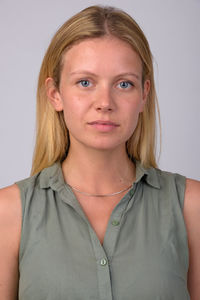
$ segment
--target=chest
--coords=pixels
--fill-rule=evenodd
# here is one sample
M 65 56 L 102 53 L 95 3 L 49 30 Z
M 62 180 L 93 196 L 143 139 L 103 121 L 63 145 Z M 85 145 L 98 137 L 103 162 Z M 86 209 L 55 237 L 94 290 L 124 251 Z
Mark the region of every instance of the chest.
M 32 215 L 27 208 L 24 213 L 23 237 L 21 246 L 20 269 L 19 300 L 26 300 L 45 299 L 52 300 L 56 299 L 75 300 L 131 300 L 135 299 L 152 300 L 189 300 L 187 289 L 187 267 L 188 263 L 187 250 L 187 241 L 184 222 L 179 206 L 175 207 L 161 197 L 150 197 L 149 192 L 145 194 L 143 190 L 138 190 L 134 197 L 125 197 L 124 201 L 115 200 L 108 202 L 104 199 L 98 202 L 86 199 L 78 199 L 82 209 L 76 203 L 68 205 L 65 201 L 67 194 L 56 194 L 49 191 L 49 199 L 43 201 L 38 197 L 32 202 Z M 90 224 L 84 218 L 82 210 L 88 219 Z M 119 222 L 117 226 L 112 224 L 114 220 Z M 98 240 L 104 240 L 102 245 Z
M 90 223 L 90 224 L 95 232 L 101 244 L 103 244 L 104 238 L 110 217 L 114 209 L 124 195 L 126 193 L 119 195 L 117 195 L 113 197 L 89 197 L 75 193 L 75 195 L 85 215 Z

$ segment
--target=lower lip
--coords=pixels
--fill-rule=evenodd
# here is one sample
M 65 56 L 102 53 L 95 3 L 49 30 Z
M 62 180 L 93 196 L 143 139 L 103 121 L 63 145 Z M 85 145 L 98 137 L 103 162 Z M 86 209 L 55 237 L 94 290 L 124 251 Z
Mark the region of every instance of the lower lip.
M 117 128 L 118 127 L 119 127 L 118 125 L 108 124 L 101 124 L 95 123 L 93 124 L 88 124 L 93 128 L 94 128 L 99 131 L 104 132 L 109 132 Z

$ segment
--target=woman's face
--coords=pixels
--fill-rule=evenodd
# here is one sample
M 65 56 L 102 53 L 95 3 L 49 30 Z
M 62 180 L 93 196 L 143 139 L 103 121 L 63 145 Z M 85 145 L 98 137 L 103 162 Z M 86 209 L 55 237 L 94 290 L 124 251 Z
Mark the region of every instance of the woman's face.
M 71 145 L 83 146 L 101 150 L 110 150 L 120 147 L 124 149 L 125 144 L 135 130 L 137 124 L 139 113 L 142 112 L 150 86 L 150 82 L 146 81 L 142 87 L 142 63 L 137 53 L 133 51 L 129 44 L 116 38 L 105 37 L 85 40 L 75 45 L 64 54 L 63 61 L 63 65 L 60 82 L 59 91 L 54 88 L 50 78 L 46 81 L 47 86 L 51 86 L 48 90 L 48 95 L 57 112 L 63 110 L 66 124 L 69 131 L 70 141 Z

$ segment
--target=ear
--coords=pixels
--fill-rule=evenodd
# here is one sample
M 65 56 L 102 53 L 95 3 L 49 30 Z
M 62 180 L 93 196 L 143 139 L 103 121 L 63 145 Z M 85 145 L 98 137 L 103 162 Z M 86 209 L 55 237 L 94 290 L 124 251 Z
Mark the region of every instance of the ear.
M 146 102 L 148 98 L 148 96 L 150 89 L 150 80 L 145 80 L 143 89 L 142 98 L 142 103 L 140 112 L 142 112 L 144 109 Z
M 62 111 L 63 109 L 63 103 L 59 92 L 56 86 L 55 85 L 53 78 L 49 78 L 51 77 L 47 78 L 45 82 L 46 92 L 48 98 L 50 102 L 56 111 Z

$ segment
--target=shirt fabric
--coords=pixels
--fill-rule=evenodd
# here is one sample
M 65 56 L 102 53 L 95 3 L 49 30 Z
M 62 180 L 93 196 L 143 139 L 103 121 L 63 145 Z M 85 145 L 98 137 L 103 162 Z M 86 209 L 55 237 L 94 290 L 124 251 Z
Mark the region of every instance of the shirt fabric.
M 23 215 L 19 259 L 19 300 L 190 300 L 187 288 L 188 254 L 188 246 L 187 235 L 183 215 L 183 211 L 185 184 L 185 177 L 180 175 L 162 171 L 154 168 L 144 169 L 140 163 L 136 161 L 136 180 L 130 189 L 113 210 L 108 223 L 103 244 L 101 244 L 97 236 L 69 185 L 64 181 L 61 164 L 57 162 L 36 175 L 16 183 L 20 187 Z

